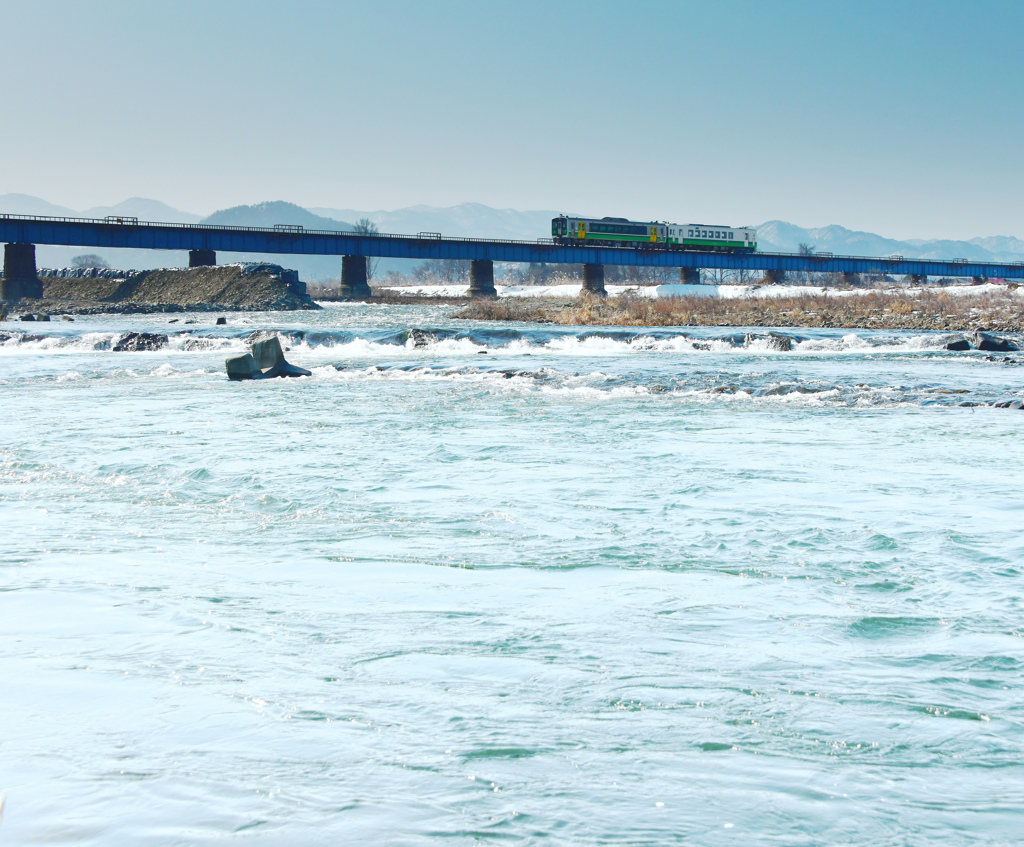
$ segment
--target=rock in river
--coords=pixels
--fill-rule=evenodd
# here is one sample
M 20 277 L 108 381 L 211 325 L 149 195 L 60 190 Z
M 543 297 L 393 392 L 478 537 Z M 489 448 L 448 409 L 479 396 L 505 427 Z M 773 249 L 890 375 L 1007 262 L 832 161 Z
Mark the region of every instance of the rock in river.
M 168 336 L 160 334 L 154 334 L 142 332 L 129 332 L 119 337 L 112 347 L 113 352 L 158 350 L 168 341 Z
M 753 342 L 759 342 L 764 343 L 769 350 L 784 351 L 791 351 L 793 340 L 790 336 L 779 333 L 770 332 L 766 335 L 758 335 L 753 333 L 749 333 L 744 337 L 743 344 L 744 347 L 750 347 Z
M 947 351 L 966 351 L 971 349 L 970 343 L 962 335 L 949 335 L 939 338 L 939 348 Z
M 1015 343 L 1005 338 L 983 331 L 977 330 L 970 336 L 970 340 L 973 346 L 978 350 L 992 352 L 1011 352 L 1019 349 Z

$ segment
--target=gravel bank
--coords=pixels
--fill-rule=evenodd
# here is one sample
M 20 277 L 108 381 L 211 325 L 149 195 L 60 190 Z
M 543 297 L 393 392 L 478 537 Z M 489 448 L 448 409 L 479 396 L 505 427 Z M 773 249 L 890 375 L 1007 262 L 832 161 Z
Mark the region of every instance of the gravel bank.
M 243 265 L 224 266 L 144 271 L 127 279 L 75 278 L 41 276 L 43 299 L 8 304 L 8 312 L 13 314 L 19 311 L 56 314 L 133 313 L 191 311 L 295 311 L 321 308 L 305 293 L 305 286 L 294 278 L 294 273 L 272 266 L 260 266 L 267 269 L 247 273 Z

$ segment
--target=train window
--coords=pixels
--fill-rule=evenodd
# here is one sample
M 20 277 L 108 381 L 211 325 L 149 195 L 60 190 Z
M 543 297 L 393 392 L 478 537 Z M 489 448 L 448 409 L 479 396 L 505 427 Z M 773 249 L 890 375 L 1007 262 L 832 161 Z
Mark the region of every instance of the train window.
M 687 233 L 688 237 L 692 237 L 693 235 L 693 231 L 691 228 Z

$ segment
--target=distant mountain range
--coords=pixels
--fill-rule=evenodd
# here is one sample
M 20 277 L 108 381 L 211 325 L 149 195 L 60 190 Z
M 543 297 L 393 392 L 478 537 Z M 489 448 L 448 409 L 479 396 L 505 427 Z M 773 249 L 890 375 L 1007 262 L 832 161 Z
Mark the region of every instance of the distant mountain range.
M 131 198 L 113 206 L 106 207 L 100 206 L 82 210 L 76 210 L 56 205 L 37 197 L 21 194 L 0 195 L 0 213 L 63 217 L 101 218 L 110 215 L 124 215 L 137 217 L 142 220 L 176 223 L 196 223 L 201 221 L 203 216 L 181 211 L 159 201 L 143 198 Z
M 757 227 L 759 249 L 765 251 L 796 252 L 801 244 L 811 245 L 818 251 L 825 251 L 840 255 L 867 256 L 886 256 L 895 254 L 924 259 L 941 259 L 962 258 L 977 261 L 1013 262 L 1024 258 L 1024 240 L 1006 236 L 975 238 L 967 241 L 949 240 L 902 240 L 890 239 L 873 233 L 849 230 L 837 225 L 808 229 L 781 221 L 770 221 Z
M 450 207 L 415 206 L 391 211 L 319 207 L 306 208 L 280 200 L 223 209 L 205 217 L 177 209 L 153 199 L 131 198 L 113 206 L 75 211 L 29 195 L 0 194 L 0 213 L 52 216 L 99 217 L 116 214 L 136 216 L 139 220 L 268 227 L 277 224 L 300 225 L 308 229 L 351 230 L 356 221 L 365 218 L 374 222 L 382 232 L 409 234 L 436 231 L 448 236 L 532 240 L 549 235 L 551 218 L 559 213 L 549 210 L 521 211 L 468 203 Z M 1024 240 L 1009 236 L 980 237 L 967 240 L 898 240 L 867 232 L 853 231 L 837 225 L 808 229 L 775 219 L 757 226 L 759 248 L 764 251 L 796 252 L 801 244 L 838 255 L 885 256 L 894 254 L 927 259 L 965 258 L 974 261 L 1024 261 Z M 110 264 L 124 268 L 144 268 L 187 264 L 185 253 L 129 250 L 101 251 Z M 340 261 L 337 257 L 288 256 L 281 259 L 308 280 L 336 278 L 340 275 Z M 39 266 L 69 266 L 72 256 L 95 250 L 41 246 L 36 250 Z M 383 260 L 377 273 L 392 269 L 406 272 L 415 263 L 401 260 Z M 224 262 L 255 258 L 246 254 L 221 254 Z
M 551 235 L 551 219 L 559 213 L 546 210 L 536 211 L 520 211 L 509 209 L 498 209 L 475 203 L 467 203 L 445 208 L 420 205 L 391 211 L 364 211 L 315 207 L 309 211 L 339 221 L 357 221 L 365 218 L 374 222 L 383 233 L 414 234 L 420 232 L 437 232 L 454 237 L 484 237 L 515 240 L 533 240 Z

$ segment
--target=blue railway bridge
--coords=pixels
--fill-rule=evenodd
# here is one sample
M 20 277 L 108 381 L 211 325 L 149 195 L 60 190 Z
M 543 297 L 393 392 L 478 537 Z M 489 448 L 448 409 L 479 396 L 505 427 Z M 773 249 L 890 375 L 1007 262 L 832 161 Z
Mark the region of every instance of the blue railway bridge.
M 189 251 L 190 267 L 214 265 L 219 251 L 280 255 L 297 254 L 342 256 L 342 291 L 352 297 L 369 297 L 366 272 L 367 257 L 470 260 L 471 266 L 470 295 L 495 295 L 493 262 L 583 264 L 585 289 L 604 294 L 604 265 L 680 268 L 681 282 L 698 282 L 700 268 L 763 271 L 768 279 L 779 278 L 787 271 L 830 272 L 847 275 L 872 274 L 910 275 L 923 282 L 928 276 L 1024 279 L 1024 263 L 979 263 L 957 258 L 945 261 L 910 259 L 899 256 L 879 258 L 836 256 L 829 254 L 737 253 L 626 247 L 607 247 L 555 244 L 550 238 L 532 241 L 456 238 L 423 232 L 416 235 L 366 234 L 336 231 L 311 231 L 294 225 L 265 228 L 143 222 L 127 217 L 89 219 L 0 215 L 0 241 L 5 244 L 2 299 L 12 300 L 42 296 L 35 263 L 35 244 L 104 248 L 130 248 Z

